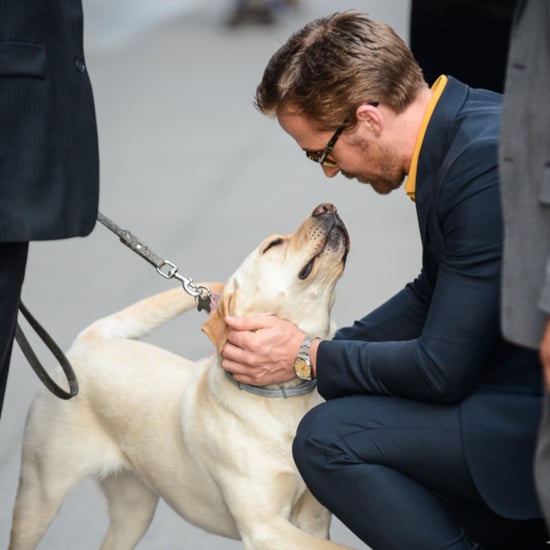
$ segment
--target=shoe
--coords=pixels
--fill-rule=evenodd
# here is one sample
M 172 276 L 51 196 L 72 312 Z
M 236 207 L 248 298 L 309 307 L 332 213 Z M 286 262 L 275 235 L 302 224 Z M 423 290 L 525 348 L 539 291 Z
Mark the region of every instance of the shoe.
M 257 7 L 240 7 L 235 10 L 227 20 L 227 25 L 232 27 L 247 23 L 267 25 L 275 23 L 276 19 L 269 7 L 265 6 L 261 6 Z

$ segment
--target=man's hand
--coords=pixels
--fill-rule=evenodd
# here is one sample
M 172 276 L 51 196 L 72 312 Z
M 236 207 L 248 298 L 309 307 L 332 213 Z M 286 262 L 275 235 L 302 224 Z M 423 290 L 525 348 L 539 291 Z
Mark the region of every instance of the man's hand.
M 232 373 L 236 381 L 258 386 L 287 382 L 295 377 L 293 366 L 301 342 L 305 335 L 300 329 L 290 322 L 275 316 L 268 315 L 239 317 L 225 316 L 225 322 L 230 328 L 226 344 L 222 352 L 222 367 L 228 372 Z
M 547 322 L 545 331 L 539 348 L 539 352 L 540 358 L 543 368 L 544 378 L 546 386 L 547 391 L 550 392 L 550 316 Z

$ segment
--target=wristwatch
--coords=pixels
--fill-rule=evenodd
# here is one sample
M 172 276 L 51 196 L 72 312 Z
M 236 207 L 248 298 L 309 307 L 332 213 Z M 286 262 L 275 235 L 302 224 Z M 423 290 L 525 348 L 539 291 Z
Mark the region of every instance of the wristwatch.
M 297 378 L 304 380 L 312 380 L 314 377 L 309 353 L 312 341 L 317 339 L 306 335 L 301 343 L 299 350 L 293 365 Z

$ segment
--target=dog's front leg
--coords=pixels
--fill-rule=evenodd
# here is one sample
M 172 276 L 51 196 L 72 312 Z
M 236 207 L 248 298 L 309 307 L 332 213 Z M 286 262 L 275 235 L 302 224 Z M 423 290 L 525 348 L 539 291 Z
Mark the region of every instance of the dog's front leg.
M 321 505 L 309 490 L 305 490 L 295 505 L 290 518 L 291 523 L 295 525 L 301 530 L 314 536 L 323 539 L 329 539 L 329 533 L 331 521 L 331 513 L 325 507 Z
M 282 516 L 280 516 L 267 523 L 259 522 L 253 526 L 250 530 L 243 528 L 241 535 L 244 545 L 247 550 L 303 550 L 307 549 L 322 550 L 352 550 L 350 547 L 338 544 L 327 539 L 319 538 L 299 529 L 298 527 L 292 524 Z

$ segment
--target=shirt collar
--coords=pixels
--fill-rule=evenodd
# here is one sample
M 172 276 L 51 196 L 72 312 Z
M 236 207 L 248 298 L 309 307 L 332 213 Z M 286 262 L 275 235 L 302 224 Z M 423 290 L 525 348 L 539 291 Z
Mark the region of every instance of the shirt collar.
M 417 170 L 420 153 L 427 128 L 434 110 L 447 83 L 448 79 L 445 75 L 441 75 L 434 83 L 431 88 L 433 94 L 422 120 L 418 136 L 415 145 L 409 171 L 405 185 L 405 191 L 410 198 L 414 201 L 415 199 Z

